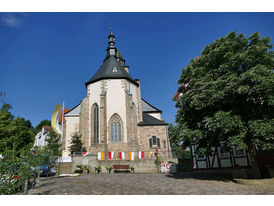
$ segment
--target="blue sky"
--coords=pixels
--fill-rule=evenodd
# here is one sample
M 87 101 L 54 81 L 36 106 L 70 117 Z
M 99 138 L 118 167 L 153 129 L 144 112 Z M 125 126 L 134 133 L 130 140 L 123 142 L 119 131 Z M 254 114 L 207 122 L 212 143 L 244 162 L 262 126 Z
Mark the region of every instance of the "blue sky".
M 167 122 L 174 122 L 176 112 L 175 103 L 171 99 L 178 87 L 177 82 L 182 70 L 194 56 L 199 56 L 204 47 L 208 44 L 232 31 L 245 34 L 249 36 L 253 33 L 259 31 L 263 37 L 268 36 L 273 39 L 274 33 L 274 13 L 191 13 L 186 13 L 0 13 L 0 91 L 6 93 L 6 101 L 13 106 L 12 112 L 15 116 L 19 116 L 30 120 L 35 127 L 42 119 L 50 119 L 55 106 L 65 101 L 65 108 L 71 108 L 78 104 L 86 95 L 85 82 L 91 78 L 102 64 L 106 54 L 107 40 L 111 20 L 116 40 L 116 45 L 123 55 L 130 68 L 131 77 L 141 80 L 141 91 L 142 97 L 156 107 L 163 111 L 162 117 Z

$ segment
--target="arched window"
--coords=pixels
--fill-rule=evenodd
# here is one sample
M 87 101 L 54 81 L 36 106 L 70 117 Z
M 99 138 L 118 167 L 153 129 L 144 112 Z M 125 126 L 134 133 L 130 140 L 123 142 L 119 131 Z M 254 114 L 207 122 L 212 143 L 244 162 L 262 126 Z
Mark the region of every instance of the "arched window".
M 152 136 L 149 140 L 149 147 L 152 148 L 160 148 L 160 138 L 155 137 L 157 136 Z
M 93 122 L 92 128 L 93 126 L 93 132 L 92 132 L 94 139 L 94 144 L 98 144 L 99 142 L 99 120 L 98 109 L 98 105 L 96 104 L 94 104 L 92 108 L 92 114 L 93 112 L 92 116 Z
M 110 122 L 111 128 L 111 132 L 110 130 L 111 136 L 111 142 L 121 142 L 122 140 L 122 134 L 121 121 L 118 115 L 114 115 L 111 120 Z

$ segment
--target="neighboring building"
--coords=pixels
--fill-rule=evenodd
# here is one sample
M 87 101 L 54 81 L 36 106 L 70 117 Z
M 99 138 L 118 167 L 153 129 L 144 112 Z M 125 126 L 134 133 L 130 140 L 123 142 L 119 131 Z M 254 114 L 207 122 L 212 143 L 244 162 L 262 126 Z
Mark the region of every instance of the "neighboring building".
M 121 160 L 119 159 L 129 160 L 142 158 L 147 159 L 152 158 L 157 149 L 161 157 L 166 158 L 170 157 L 170 148 L 168 138 L 167 124 L 161 117 L 162 111 L 153 106 L 141 97 L 141 92 L 140 81 L 137 79 L 133 79 L 129 73 L 129 66 L 125 65 L 125 60 L 115 45 L 115 38 L 112 30 L 108 37 L 109 39 L 106 56 L 101 67 L 85 84 L 87 91 L 87 96 L 77 105 L 64 115 L 64 125 L 63 140 L 64 154 L 69 154 L 69 150 L 72 134 L 78 130 L 82 135 L 82 141 L 89 155 L 93 155 L 104 154 L 100 158 L 104 159 Z
M 41 132 L 38 132 L 36 136 L 35 137 L 35 141 L 34 146 L 43 147 L 47 145 L 46 140 L 51 137 L 49 137 L 49 132 L 52 130 L 51 126 L 43 126 Z
M 212 169 L 237 168 L 249 168 L 252 166 L 252 162 L 249 154 L 247 150 L 242 150 L 238 151 L 236 150 L 232 150 L 229 152 L 223 152 L 222 149 L 223 141 L 220 140 L 220 147 L 212 147 L 212 155 L 210 156 L 199 156 L 196 152 L 198 145 L 197 143 L 193 142 L 192 142 L 190 146 L 191 154 L 192 166 L 194 170 L 208 169 Z M 177 102 L 187 89 L 188 84 L 187 84 L 182 83 L 179 87 L 177 91 L 171 99 Z M 199 57 L 195 57 L 196 60 Z

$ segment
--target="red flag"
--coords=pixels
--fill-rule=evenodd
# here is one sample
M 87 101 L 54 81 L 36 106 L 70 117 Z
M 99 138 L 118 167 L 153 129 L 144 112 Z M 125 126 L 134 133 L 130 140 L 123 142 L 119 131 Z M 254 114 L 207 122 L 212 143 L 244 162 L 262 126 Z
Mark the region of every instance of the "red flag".
M 122 152 L 119 152 L 119 159 L 122 159 Z
M 142 151 L 141 154 L 141 158 L 144 158 L 144 151 Z
M 111 152 L 108 152 L 108 158 L 111 159 Z

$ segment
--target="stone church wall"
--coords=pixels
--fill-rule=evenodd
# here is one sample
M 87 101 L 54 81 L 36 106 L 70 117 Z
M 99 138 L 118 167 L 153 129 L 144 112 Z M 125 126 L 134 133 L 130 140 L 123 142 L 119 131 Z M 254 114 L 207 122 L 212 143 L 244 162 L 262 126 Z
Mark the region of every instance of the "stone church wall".
M 90 118 L 89 111 L 89 98 L 87 97 L 83 99 L 81 103 L 81 109 L 79 121 L 79 131 L 82 135 L 82 141 L 84 146 L 88 145 L 89 139 L 89 116 Z
M 93 83 L 93 84 L 88 85 L 88 89 L 87 87 L 88 93 L 89 103 L 88 108 L 88 112 L 89 118 L 92 114 L 91 113 L 91 109 L 94 104 L 97 104 L 99 109 L 101 107 L 100 100 L 100 95 L 103 90 L 104 92 L 105 86 L 106 88 L 104 79 L 103 81 L 102 79 L 101 81 Z M 92 125 L 91 118 L 90 117 L 88 122 L 89 127 L 88 134 L 88 139 L 86 147 L 87 146 L 91 146 L 89 145 L 93 144 L 92 140 L 94 141 L 92 137 L 93 131 L 92 133 L 91 128 L 90 126 Z M 99 131 L 99 142 L 101 141 L 100 138 L 100 128 Z M 99 120 L 101 119 L 100 116 L 100 111 L 99 114 Z
M 166 125 L 162 125 L 160 126 L 139 126 L 138 129 L 138 139 L 139 147 L 140 151 L 151 151 L 155 152 L 157 148 L 159 152 L 160 153 L 160 157 L 164 157 L 166 158 L 171 157 L 170 150 L 169 142 L 168 141 L 167 127 Z M 149 139 L 153 137 L 151 136 L 157 136 L 155 137 L 160 138 L 160 148 L 156 147 L 158 146 L 150 147 L 149 144 Z
M 155 157 L 153 157 L 150 159 L 144 159 L 138 160 L 140 159 L 135 159 L 134 161 L 124 160 L 97 160 L 97 155 L 90 155 L 83 157 L 79 155 L 74 155 L 72 161 L 72 173 L 75 169 L 77 165 L 88 166 L 90 171 L 90 173 L 95 173 L 95 171 L 94 167 L 100 165 L 102 168 L 102 173 L 107 173 L 106 166 L 121 165 L 129 165 L 134 167 L 136 173 L 156 173 L 157 171 L 154 163 Z M 166 162 L 171 161 L 176 163 L 177 165 L 178 161 L 177 159 L 164 158 L 160 159 Z

